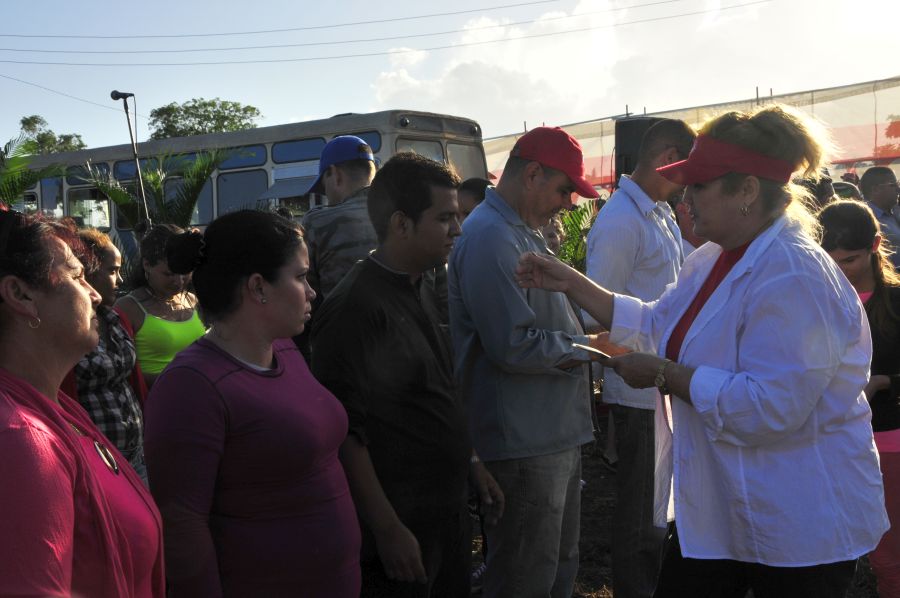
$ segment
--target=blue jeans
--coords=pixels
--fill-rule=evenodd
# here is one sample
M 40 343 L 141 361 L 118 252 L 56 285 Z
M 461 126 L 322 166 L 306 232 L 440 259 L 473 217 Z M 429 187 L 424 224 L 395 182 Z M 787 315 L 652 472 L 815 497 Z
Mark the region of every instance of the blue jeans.
M 489 545 L 483 592 L 485 598 L 522 598 L 537 597 L 568 598 L 572 596 L 579 562 L 581 447 L 577 447 L 554 454 L 484 463 L 505 494 L 505 511 L 497 526 L 485 528 Z
M 144 456 L 143 445 L 138 445 L 138 446 L 129 451 L 123 451 L 123 455 L 129 462 L 135 471 L 144 483 L 145 486 L 148 486 L 148 474 Z
M 655 441 L 654 428 L 654 411 L 618 405 L 612 405 L 616 434 L 616 448 L 619 458 L 616 475 L 617 491 L 616 506 L 612 524 L 612 557 L 613 593 L 616 598 L 649 598 L 653 594 L 660 568 L 665 540 L 666 529 L 653 526 Z

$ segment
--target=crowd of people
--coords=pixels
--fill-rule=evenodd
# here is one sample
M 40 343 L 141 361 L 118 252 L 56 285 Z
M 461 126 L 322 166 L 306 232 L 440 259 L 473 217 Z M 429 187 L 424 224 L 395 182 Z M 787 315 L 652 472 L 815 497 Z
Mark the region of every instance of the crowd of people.
M 146 231 L 128 294 L 120 294 L 122 257 L 107 235 L 42 216 L 0 210 L 0 449 L 0 596 L 168 597 L 468 597 L 473 581 L 471 502 L 482 517 L 484 565 L 476 571 L 485 597 L 571 597 L 580 561 L 582 447 L 594 439 L 592 377 L 603 377 L 603 400 L 611 405 L 609 451 L 618 457 L 612 540 L 613 594 L 617 597 L 844 597 L 860 556 L 869 555 L 882 597 L 900 596 L 900 535 L 889 523 L 900 520 L 900 277 L 894 267 L 900 188 L 892 170 L 871 167 L 858 182 L 863 200 L 837 199 L 822 169 L 829 147 L 813 120 L 776 104 L 749 113 L 727 112 L 695 130 L 679 120 L 661 120 L 644 134 L 634 172 L 623 177 L 588 232 L 585 274 L 556 258 L 564 232 L 558 215 L 598 193 L 586 178 L 580 143 L 560 128 L 538 127 L 518 139 L 498 180 L 460 179 L 450 166 L 413 153 L 399 153 L 377 168 L 373 150 L 359 137 L 338 136 L 324 147 L 313 189 L 330 200 L 297 222 L 271 211 L 243 210 L 219 216 L 202 232 L 159 223 Z

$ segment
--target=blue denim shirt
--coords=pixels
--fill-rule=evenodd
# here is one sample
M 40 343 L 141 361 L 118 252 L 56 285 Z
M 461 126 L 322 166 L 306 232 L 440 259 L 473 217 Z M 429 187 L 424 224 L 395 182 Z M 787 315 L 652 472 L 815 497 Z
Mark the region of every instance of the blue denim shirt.
M 465 220 L 462 236 L 458 239 L 449 264 L 449 303 L 451 334 L 456 360 L 456 370 L 468 407 L 474 447 L 483 460 L 497 460 L 545 455 L 572 448 L 592 440 L 587 372 L 584 365 L 564 370 L 556 366 L 575 359 L 587 359 L 585 353 L 572 347 L 572 342 L 585 343 L 587 339 L 565 294 L 518 287 L 513 276 L 520 254 L 530 251 L 549 253 L 539 232 L 529 228 L 493 188 L 488 188 L 484 202 Z

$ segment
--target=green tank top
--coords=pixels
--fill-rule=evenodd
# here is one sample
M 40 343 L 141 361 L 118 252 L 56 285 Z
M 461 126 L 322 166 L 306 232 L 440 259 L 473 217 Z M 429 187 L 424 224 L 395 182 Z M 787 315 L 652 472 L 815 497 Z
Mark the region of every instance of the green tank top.
M 205 328 L 195 308 L 190 319 L 180 322 L 176 322 L 163 319 L 148 313 L 140 303 L 137 303 L 145 313 L 144 323 L 135 335 L 135 347 L 141 370 L 146 373 L 153 374 L 159 374 L 174 357 L 179 352 L 188 346 L 205 333 Z

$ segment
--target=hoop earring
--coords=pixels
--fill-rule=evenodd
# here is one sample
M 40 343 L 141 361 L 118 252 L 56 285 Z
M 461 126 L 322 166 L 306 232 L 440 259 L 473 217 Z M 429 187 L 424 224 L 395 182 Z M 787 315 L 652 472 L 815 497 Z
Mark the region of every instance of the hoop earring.
M 40 318 L 36 316 L 35 316 L 33 320 L 31 319 L 28 320 L 28 324 L 29 328 L 34 329 L 38 329 L 42 323 Z M 36 323 L 34 323 L 34 320 L 36 320 Z
M 750 210 L 750 206 L 747 204 L 743 204 L 740 209 L 741 214 L 745 217 L 749 215 Z

